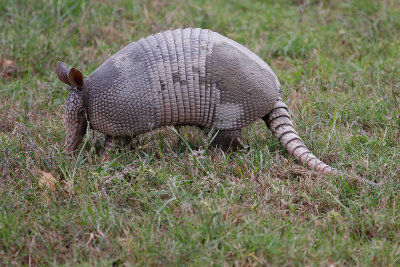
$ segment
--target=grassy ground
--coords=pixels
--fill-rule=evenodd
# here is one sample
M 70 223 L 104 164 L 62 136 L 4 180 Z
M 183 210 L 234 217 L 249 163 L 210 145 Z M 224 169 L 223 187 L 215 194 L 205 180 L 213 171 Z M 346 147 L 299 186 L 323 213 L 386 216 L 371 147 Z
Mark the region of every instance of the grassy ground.
M 301 265 L 400 265 L 400 199 L 399 195 L 400 145 L 400 3 L 394 0 L 370 1 L 365 0 L 219 1 L 204 0 L 168 1 L 1 0 L 0 8 L 0 265 L 108 265 L 112 264 L 163 265 Z M 195 129 L 184 129 L 183 134 L 188 142 L 181 142 L 173 129 L 162 129 L 140 137 L 133 150 L 124 150 L 104 162 L 97 152 L 102 136 L 89 133 L 79 158 L 61 153 L 64 138 L 63 113 L 67 90 L 54 74 L 57 60 L 79 68 L 86 76 L 122 46 L 156 32 L 173 28 L 192 26 L 208 28 L 219 32 L 247 46 L 270 64 L 280 78 L 284 96 L 292 112 L 296 127 L 306 143 L 320 158 L 333 166 L 385 184 L 380 189 L 358 184 L 350 179 L 318 175 L 302 167 L 286 153 L 260 121 L 244 130 L 243 142 L 249 147 L 234 155 L 206 149 L 210 139 Z

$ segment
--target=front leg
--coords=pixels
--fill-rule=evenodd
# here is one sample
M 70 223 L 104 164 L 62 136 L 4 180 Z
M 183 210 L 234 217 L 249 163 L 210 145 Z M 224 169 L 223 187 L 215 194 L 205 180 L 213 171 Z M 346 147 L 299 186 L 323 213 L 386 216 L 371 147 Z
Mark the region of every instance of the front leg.
M 132 141 L 132 137 L 129 136 L 119 137 L 112 136 L 106 135 L 105 139 L 105 143 L 104 146 L 106 155 L 109 155 L 113 153 L 119 148 L 123 145 L 127 145 L 128 144 Z

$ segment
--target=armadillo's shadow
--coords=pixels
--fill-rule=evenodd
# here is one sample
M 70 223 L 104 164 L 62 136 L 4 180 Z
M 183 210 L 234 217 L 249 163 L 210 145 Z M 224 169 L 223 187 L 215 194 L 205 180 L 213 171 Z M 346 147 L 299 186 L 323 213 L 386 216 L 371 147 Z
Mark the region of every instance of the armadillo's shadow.
M 129 140 L 112 152 L 112 154 L 118 153 L 124 151 L 128 153 L 144 152 L 150 154 L 155 151 L 176 156 L 189 151 L 198 151 L 204 149 L 209 143 L 212 138 L 213 131 L 196 126 L 178 126 L 174 127 L 162 127 L 146 133 L 136 136 L 130 136 Z M 105 142 L 106 136 L 100 133 L 93 131 L 91 131 L 88 143 L 88 150 L 93 149 L 95 154 L 100 155 L 105 154 Z
M 222 151 L 226 153 L 249 153 L 249 151 L 262 149 L 266 145 L 266 149 L 271 156 L 277 153 L 281 153 L 286 154 L 284 148 L 283 150 L 279 143 L 271 134 L 270 138 L 260 137 L 254 133 L 243 131 L 244 135 L 239 140 L 239 146 L 234 148 L 224 149 L 211 143 L 218 131 L 194 125 L 185 125 L 187 126 L 162 127 L 146 133 L 128 138 L 129 140 L 108 155 L 112 157 L 122 152 L 129 154 L 142 152 L 148 154 L 152 154 L 157 158 L 161 158 L 170 157 L 175 158 L 186 153 L 192 153 L 196 155 L 205 153 L 205 150 L 216 151 Z M 105 148 L 105 135 L 91 130 L 89 137 L 87 150 L 94 150 L 95 154 L 102 156 L 106 153 Z

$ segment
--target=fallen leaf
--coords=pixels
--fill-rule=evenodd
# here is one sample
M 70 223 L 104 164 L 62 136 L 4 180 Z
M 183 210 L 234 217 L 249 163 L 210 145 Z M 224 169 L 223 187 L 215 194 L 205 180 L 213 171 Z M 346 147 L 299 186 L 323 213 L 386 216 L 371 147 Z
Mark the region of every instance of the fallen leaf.
M 5 58 L 0 58 L 0 77 L 10 79 L 12 79 L 12 73 L 13 75 L 16 71 L 17 70 L 15 65 L 13 61 Z
M 42 175 L 43 176 L 39 178 L 39 185 L 43 187 L 43 186 L 48 188 L 50 190 L 54 192 L 56 188 L 56 183 L 57 181 L 52 174 L 45 171 L 39 170 L 38 170 Z
M 4 57 L 1 61 L 0 65 L 2 69 L 8 68 L 12 66 L 13 64 L 13 62 L 12 61 L 5 58 Z

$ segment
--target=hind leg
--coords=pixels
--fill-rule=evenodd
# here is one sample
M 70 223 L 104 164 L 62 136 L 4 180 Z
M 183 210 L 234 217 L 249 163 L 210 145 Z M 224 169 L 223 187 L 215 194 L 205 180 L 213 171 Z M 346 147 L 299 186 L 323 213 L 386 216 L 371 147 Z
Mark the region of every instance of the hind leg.
M 237 130 L 220 130 L 217 135 L 214 139 L 211 144 L 213 147 L 217 147 L 224 151 L 225 152 L 231 149 L 235 151 L 243 147 L 242 146 L 239 140 L 241 136 L 241 129 Z

